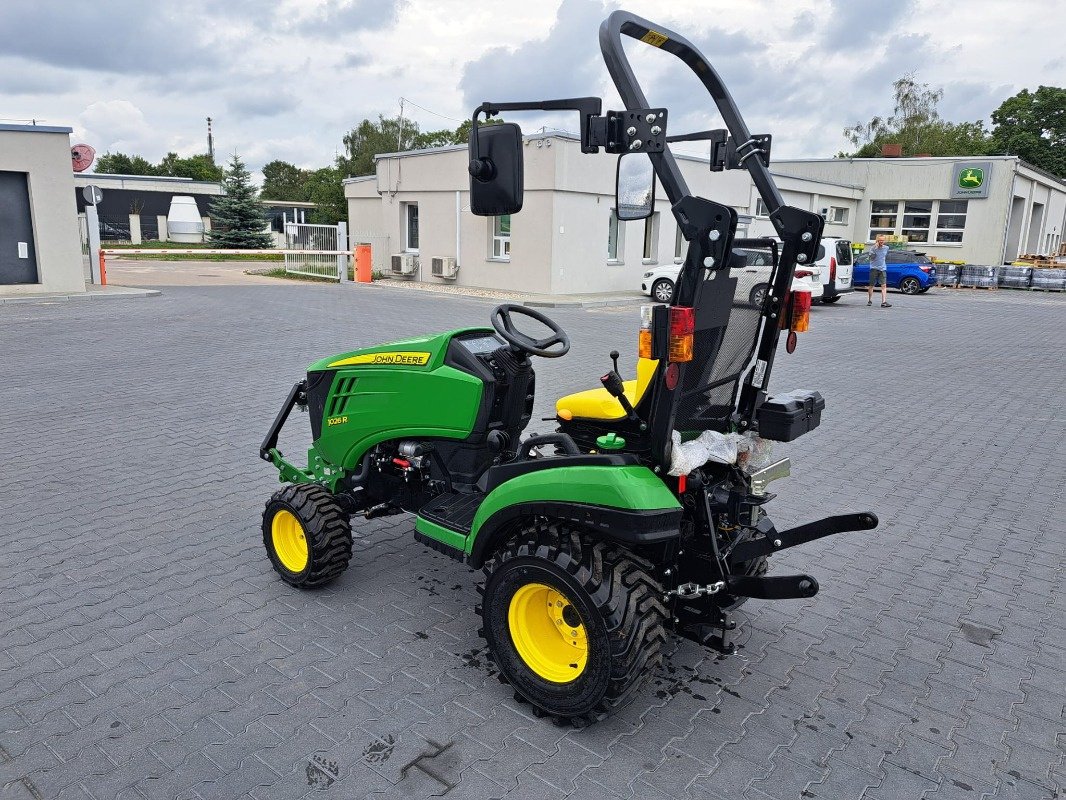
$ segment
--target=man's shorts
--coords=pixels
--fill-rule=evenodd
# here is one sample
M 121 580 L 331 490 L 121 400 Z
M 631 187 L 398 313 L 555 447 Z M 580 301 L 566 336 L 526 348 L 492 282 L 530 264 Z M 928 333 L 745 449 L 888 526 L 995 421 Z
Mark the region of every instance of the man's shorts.
M 870 272 L 870 286 L 880 286 L 884 285 L 887 286 L 886 279 L 886 274 L 885 270 L 871 267 Z

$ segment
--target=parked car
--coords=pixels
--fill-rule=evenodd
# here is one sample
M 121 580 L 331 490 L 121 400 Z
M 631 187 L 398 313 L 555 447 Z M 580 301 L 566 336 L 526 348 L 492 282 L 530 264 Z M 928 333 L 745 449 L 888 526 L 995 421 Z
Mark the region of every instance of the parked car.
M 738 281 L 735 299 L 748 302 L 755 307 L 762 304 L 772 271 L 772 254 L 769 249 L 753 247 L 735 247 L 734 252 L 745 254 L 746 264 L 742 274 L 737 274 Z M 655 301 L 666 303 L 670 301 L 681 264 L 669 264 L 645 272 L 642 278 L 641 290 Z M 823 284 L 815 277 L 821 270 L 798 266 L 794 274 L 793 290 L 810 291 L 815 301 L 823 295 Z
M 938 279 L 935 264 L 923 253 L 907 250 L 890 250 L 886 256 L 887 276 L 887 285 L 906 294 L 924 293 L 937 284 Z M 853 281 L 855 287 L 869 285 L 870 261 L 870 253 L 866 252 L 855 259 Z
M 822 258 L 814 263 L 820 268 L 823 288 L 821 302 L 828 304 L 837 302 L 843 294 L 853 291 L 853 262 L 852 241 L 838 237 L 823 237 L 822 242 L 825 251 Z

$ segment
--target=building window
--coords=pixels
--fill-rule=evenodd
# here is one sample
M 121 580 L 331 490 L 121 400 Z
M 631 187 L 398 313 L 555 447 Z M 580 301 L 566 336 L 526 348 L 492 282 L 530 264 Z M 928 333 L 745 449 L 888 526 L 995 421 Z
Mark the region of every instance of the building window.
M 417 253 L 419 249 L 419 212 L 417 203 L 406 203 L 404 206 L 405 228 L 405 247 L 407 251 Z
M 957 200 L 945 201 L 941 200 L 939 206 L 936 221 L 936 243 L 962 243 L 968 207 L 968 200 Z
M 502 215 L 493 218 L 491 249 L 491 258 L 497 260 L 510 260 L 511 215 Z
M 899 201 L 872 201 L 869 239 L 873 239 L 879 234 L 891 235 L 895 233 Z
M 645 219 L 643 253 L 643 261 L 646 263 L 657 263 L 658 257 L 658 233 L 659 213 L 654 213 Z
M 873 201 L 871 214 L 869 236 L 871 240 L 879 234 L 906 236 L 908 243 L 922 244 L 927 243 L 957 244 L 962 242 L 968 201 L 944 200 L 906 200 L 902 201 Z
M 674 252 L 674 259 L 675 263 L 681 263 L 684 258 L 684 245 L 685 241 L 680 227 L 677 227 L 675 235 Z
M 834 224 L 847 224 L 849 216 L 849 209 L 845 207 L 833 207 L 831 206 L 828 211 L 827 218 L 827 222 Z
M 608 262 L 623 263 L 622 255 L 624 252 L 624 233 L 625 227 L 623 222 L 619 220 L 615 209 L 612 208 L 609 223 L 607 255 Z
M 762 198 L 761 197 L 756 199 L 755 210 L 755 217 L 769 217 L 769 210 Z

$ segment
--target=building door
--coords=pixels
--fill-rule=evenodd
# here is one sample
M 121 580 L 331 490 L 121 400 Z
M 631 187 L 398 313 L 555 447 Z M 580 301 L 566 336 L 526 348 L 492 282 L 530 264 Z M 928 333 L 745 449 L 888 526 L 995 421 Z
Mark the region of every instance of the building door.
M 27 173 L 0 171 L 0 285 L 39 283 L 29 199 Z
M 1020 254 L 1022 227 L 1024 219 L 1025 199 L 1014 195 L 1011 203 L 1009 223 L 1007 229 L 1007 237 L 1003 259 L 1005 263 L 1010 263 Z

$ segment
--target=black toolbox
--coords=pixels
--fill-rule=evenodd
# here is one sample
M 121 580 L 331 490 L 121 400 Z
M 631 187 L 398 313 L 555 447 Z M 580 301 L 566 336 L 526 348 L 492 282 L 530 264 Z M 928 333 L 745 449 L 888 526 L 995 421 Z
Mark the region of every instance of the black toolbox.
M 810 390 L 795 390 L 790 392 L 768 397 L 759 407 L 756 414 L 759 436 L 765 439 L 777 441 L 791 441 L 819 426 L 822 412 L 825 407 L 825 401 L 819 392 Z

